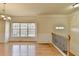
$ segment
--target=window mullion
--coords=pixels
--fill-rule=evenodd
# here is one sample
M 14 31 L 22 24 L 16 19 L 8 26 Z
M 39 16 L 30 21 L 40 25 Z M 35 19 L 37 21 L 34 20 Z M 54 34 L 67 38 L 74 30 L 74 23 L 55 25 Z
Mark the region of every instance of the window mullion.
M 21 37 L 21 23 L 19 23 L 19 37 Z
M 29 33 L 28 32 L 28 22 L 27 25 L 27 38 Z

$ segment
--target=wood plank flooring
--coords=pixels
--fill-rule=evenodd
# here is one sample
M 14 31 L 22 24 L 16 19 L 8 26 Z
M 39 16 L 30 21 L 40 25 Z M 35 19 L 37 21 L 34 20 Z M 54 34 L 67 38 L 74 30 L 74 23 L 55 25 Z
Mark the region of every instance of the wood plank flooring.
M 44 44 L 33 42 L 8 42 L 10 43 L 2 44 L 1 42 L 0 47 L 0 56 L 62 56 L 62 55 L 55 47 L 51 46 L 48 44 Z

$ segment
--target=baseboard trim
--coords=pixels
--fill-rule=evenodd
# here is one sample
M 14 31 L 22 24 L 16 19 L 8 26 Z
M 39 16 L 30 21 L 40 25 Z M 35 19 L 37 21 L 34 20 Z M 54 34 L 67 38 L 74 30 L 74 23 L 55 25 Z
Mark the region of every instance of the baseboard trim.
M 7 41 L 10 42 L 38 42 L 36 41 Z
M 50 43 L 48 42 L 38 42 L 37 40 L 37 43 Z
M 0 42 L 0 44 L 6 43 L 4 42 Z
M 75 56 L 79 56 L 79 55 L 76 55 L 73 50 L 70 50 L 70 54 L 71 53 Z
M 58 48 L 54 43 L 49 43 L 52 45 L 64 56 L 68 56 Z
M 69 57 L 70 56 L 77 56 L 71 52 L 70 53 Z

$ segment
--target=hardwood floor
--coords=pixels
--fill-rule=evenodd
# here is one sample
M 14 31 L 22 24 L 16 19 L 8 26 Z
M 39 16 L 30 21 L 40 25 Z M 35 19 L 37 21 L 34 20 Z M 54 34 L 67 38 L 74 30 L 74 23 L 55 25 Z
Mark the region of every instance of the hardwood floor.
M 42 44 L 34 42 L 11 42 L 4 44 L 0 44 L 0 56 L 62 56 L 62 55 L 55 47 L 51 46 L 48 44 Z
M 37 49 L 37 55 L 46 56 L 62 56 L 58 50 L 54 47 L 49 45 L 50 44 L 38 44 Z

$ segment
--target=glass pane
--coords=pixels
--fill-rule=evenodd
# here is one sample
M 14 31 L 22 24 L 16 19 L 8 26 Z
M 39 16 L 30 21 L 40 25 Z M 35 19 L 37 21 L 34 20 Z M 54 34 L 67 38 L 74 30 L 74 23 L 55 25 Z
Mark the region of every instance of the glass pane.
M 18 23 L 13 23 L 12 28 L 15 29 L 19 29 L 19 25 L 21 24 Z
M 35 23 L 28 23 L 28 29 L 35 29 Z
M 20 25 L 19 23 L 13 23 L 12 26 L 12 37 L 19 37 L 19 33 Z
M 21 23 L 21 37 L 27 37 L 27 23 Z
M 35 27 L 35 23 L 28 23 L 28 36 L 31 37 L 35 37 L 35 31 L 36 31 Z

